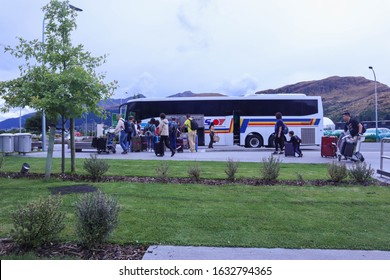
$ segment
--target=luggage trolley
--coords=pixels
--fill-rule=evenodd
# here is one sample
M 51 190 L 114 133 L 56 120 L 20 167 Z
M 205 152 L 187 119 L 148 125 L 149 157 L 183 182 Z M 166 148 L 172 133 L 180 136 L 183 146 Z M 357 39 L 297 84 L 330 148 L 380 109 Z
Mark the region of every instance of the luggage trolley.
M 349 134 L 345 135 L 341 134 L 337 146 L 337 157 L 338 161 L 341 161 L 344 155 L 344 159 L 349 160 L 353 162 L 364 162 L 364 156 L 360 153 L 361 143 L 365 140 L 365 136 L 364 135 L 360 135 L 353 137 Z
M 97 149 L 98 154 L 100 154 L 103 152 L 107 153 L 108 155 L 110 152 L 110 151 L 115 154 L 116 152 L 116 145 L 115 140 L 116 134 L 114 133 L 108 132 L 105 137 L 100 137 L 98 138 L 96 137 L 93 139 L 92 146 L 93 147 Z

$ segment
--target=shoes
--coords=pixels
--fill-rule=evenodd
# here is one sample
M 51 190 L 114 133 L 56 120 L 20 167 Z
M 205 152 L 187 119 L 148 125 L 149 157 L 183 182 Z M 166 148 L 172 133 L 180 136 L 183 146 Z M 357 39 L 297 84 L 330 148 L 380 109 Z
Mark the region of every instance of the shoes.
M 124 151 L 120 154 L 127 154 L 127 151 Z
M 276 151 L 275 152 L 271 153 L 275 155 L 279 153 Z
M 173 149 L 171 156 L 172 157 L 175 155 L 176 151 L 174 150 Z
M 284 151 L 280 151 L 279 154 L 284 154 Z
M 303 157 L 303 153 L 302 152 L 299 156 L 299 157 Z

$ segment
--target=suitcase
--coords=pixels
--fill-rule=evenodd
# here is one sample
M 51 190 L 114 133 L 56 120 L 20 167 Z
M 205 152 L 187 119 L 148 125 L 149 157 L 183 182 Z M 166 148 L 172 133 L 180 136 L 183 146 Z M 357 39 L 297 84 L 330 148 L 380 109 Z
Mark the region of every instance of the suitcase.
M 353 143 L 345 142 L 344 148 L 342 154 L 346 157 L 352 157 L 355 147 L 355 143 Z
M 147 140 L 145 136 L 141 136 L 141 149 L 142 151 L 146 151 L 147 149 Z
M 141 148 L 142 143 L 141 145 L 141 140 L 140 136 L 134 136 L 132 139 L 132 152 L 140 152 L 142 147 Z
M 183 139 L 179 138 L 176 140 L 176 147 L 177 145 L 176 151 L 180 153 L 184 152 L 183 151 L 184 146 L 184 142 Z
M 291 143 L 286 142 L 285 145 L 285 155 L 286 157 L 290 156 L 295 157 L 295 153 L 293 144 Z
M 321 140 L 321 157 L 334 157 L 336 156 L 337 148 L 337 144 L 338 138 L 335 136 L 323 136 Z

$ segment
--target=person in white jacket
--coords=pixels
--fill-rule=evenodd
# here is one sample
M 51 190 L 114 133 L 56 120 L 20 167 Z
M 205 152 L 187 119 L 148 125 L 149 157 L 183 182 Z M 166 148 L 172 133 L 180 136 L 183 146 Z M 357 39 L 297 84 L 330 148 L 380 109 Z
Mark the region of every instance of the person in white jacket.
M 166 115 L 163 113 L 161 113 L 160 116 L 161 122 L 160 120 L 159 128 L 161 140 L 160 141 L 161 148 L 162 152 L 162 157 L 164 154 L 164 143 L 166 147 L 171 150 L 171 157 L 173 157 L 174 156 L 176 151 L 170 146 L 169 139 L 169 133 L 168 120 L 166 119 Z
M 127 154 L 128 148 L 128 135 L 126 131 L 125 130 L 125 121 L 121 116 L 120 114 L 117 114 L 117 120 L 118 122 L 114 132 L 116 134 L 120 133 L 119 134 L 119 138 L 120 146 L 121 146 L 123 150 L 122 154 Z

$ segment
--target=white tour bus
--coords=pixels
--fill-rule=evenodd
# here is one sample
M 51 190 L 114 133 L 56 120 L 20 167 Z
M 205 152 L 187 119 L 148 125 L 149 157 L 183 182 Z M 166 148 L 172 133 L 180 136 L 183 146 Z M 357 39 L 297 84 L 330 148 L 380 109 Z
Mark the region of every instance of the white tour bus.
M 236 144 L 247 147 L 274 146 L 274 126 L 276 122 L 275 114 L 281 111 L 284 123 L 300 137 L 304 145 L 320 145 L 323 132 L 323 110 L 321 96 L 307 96 L 303 94 L 259 94 L 242 97 L 194 97 L 164 98 L 160 99 L 148 98 L 135 99 L 121 105 L 119 110 L 127 116 L 132 115 L 138 120 L 142 120 L 142 126 L 152 118 L 158 119 L 161 112 L 169 116 L 179 117 L 183 122 L 186 114 L 194 116 L 199 126 L 198 132 L 199 146 L 209 143 L 209 126 L 212 121 L 215 125 L 215 129 L 220 141 L 215 145 L 232 145 Z

